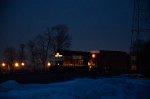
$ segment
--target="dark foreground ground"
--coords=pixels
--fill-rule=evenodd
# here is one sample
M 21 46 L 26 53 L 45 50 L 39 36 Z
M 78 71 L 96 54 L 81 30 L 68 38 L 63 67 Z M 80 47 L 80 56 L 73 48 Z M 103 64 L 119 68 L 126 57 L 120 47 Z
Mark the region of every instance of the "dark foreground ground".
M 85 73 L 79 72 L 81 73 L 66 73 L 54 72 L 52 73 L 31 73 L 23 74 L 17 73 L 13 74 L 15 73 L 11 74 L 4 74 L 2 75 L 1 73 L 0 78 L 0 83 L 4 82 L 8 80 L 14 80 L 20 83 L 43 83 L 58 82 L 72 80 L 76 78 L 97 78 L 103 75 L 101 74 L 89 73 Z
M 36 71 L 32 72 L 24 71 L 17 71 L 9 73 L 2 74 L 1 72 L 0 77 L 0 83 L 4 82 L 8 80 L 14 80 L 20 83 L 42 83 L 59 82 L 63 81 L 72 80 L 78 78 L 98 78 L 103 75 L 108 76 L 108 74 L 104 73 L 99 73 L 99 72 L 95 70 L 91 71 L 88 70 L 90 69 L 86 67 L 78 68 L 79 67 L 73 68 L 67 68 L 69 67 L 65 68 L 56 67 L 54 68 L 54 67 L 49 70 L 47 71 Z
M 91 72 L 87 73 L 81 73 L 83 72 L 78 73 L 80 72 L 76 73 L 62 73 L 54 72 L 56 73 L 52 72 L 54 73 L 36 73 L 20 74 L 10 74 L 0 75 L 0 83 L 4 82 L 8 80 L 14 80 L 18 82 L 19 83 L 25 83 L 23 84 L 28 83 L 26 84 L 31 83 L 42 83 L 40 84 L 44 83 L 47 84 L 45 83 L 58 82 L 67 81 L 72 80 L 78 78 L 89 78 L 96 79 L 102 77 L 109 77 L 118 75 L 116 76 L 123 75 L 121 74 L 107 74 L 89 73 Z M 141 78 L 146 78 L 143 76 L 141 76 Z
M 96 79 L 102 77 L 109 77 L 114 76 L 118 75 L 117 76 L 125 74 L 133 74 L 133 73 L 125 71 L 124 73 L 124 71 L 118 72 L 119 71 L 109 72 L 107 70 L 107 72 L 95 70 L 89 71 L 89 69 L 85 67 L 83 68 L 52 68 L 51 70 L 44 72 L 39 71 L 33 72 L 24 72 L 24 71 L 8 73 L 6 74 L 0 74 L 0 83 L 4 82 L 8 80 L 14 80 L 20 83 L 45 83 L 58 82 L 72 80 L 78 78 L 89 78 Z M 141 76 L 139 77 L 150 78 L 150 76 Z

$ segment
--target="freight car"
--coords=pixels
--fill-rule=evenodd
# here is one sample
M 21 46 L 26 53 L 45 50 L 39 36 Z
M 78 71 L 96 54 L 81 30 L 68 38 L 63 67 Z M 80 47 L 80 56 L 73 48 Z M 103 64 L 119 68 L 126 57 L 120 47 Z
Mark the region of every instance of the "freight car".
M 104 50 L 100 50 L 98 51 L 91 51 L 91 61 L 95 68 L 100 72 L 117 73 L 128 73 L 130 69 L 130 58 L 129 54 L 125 53 L 127 52 L 117 51 L 112 51 Z

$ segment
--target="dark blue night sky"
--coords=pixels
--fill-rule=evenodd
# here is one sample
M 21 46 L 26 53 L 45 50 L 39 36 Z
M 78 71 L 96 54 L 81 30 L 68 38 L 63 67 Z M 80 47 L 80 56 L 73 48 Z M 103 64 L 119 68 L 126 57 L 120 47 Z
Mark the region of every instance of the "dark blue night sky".
M 1 13 L 0 20 L 0 44 L 1 46 L 0 51 L 2 54 L 3 49 L 8 46 L 17 46 L 21 43 L 25 43 L 29 40 L 35 38 L 39 33 L 43 33 L 47 27 L 51 27 L 59 24 L 63 24 L 69 27 L 69 32 L 72 37 L 72 44 L 71 49 L 74 50 L 83 50 L 83 51 L 104 49 L 107 50 L 114 50 L 129 51 L 130 40 L 131 36 L 131 30 L 133 7 L 133 0 L 0 0 L 0 15 Z

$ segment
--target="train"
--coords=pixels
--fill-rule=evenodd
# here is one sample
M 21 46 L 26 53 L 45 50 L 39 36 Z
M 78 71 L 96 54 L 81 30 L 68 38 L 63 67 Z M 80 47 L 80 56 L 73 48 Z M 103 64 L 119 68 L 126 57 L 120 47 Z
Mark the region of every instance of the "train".
M 60 66 L 64 68 L 69 68 L 78 69 L 76 68 L 83 70 L 83 66 L 84 67 L 90 71 L 98 72 L 103 73 L 109 72 L 124 73 L 128 73 L 130 71 L 131 67 L 130 55 L 128 53 L 120 51 L 111 51 L 107 50 L 89 51 L 90 52 L 82 51 L 78 51 L 62 50 L 63 51 L 58 51 L 55 56 L 54 66 Z

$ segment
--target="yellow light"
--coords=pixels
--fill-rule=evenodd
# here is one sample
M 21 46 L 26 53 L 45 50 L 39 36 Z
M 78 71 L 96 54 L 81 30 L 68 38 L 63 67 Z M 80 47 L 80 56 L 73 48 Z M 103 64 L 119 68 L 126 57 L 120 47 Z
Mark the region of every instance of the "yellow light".
M 49 63 L 48 61 L 47 66 L 50 67 L 51 65 L 50 61 Z
M 93 66 L 89 66 L 90 70 L 92 67 Z
M 4 63 L 2 63 L 2 67 L 5 67 L 7 65 Z
M 22 61 L 21 66 L 25 66 L 25 63 L 23 62 Z
M 19 67 L 19 63 L 17 61 L 14 65 L 15 67 Z
M 56 53 L 55 57 L 58 57 L 56 58 L 61 57 L 63 56 L 58 53 Z
M 92 68 L 92 66 L 89 66 L 89 72 Z
M 94 52 L 92 55 L 92 58 L 96 58 L 96 54 Z
M 88 66 L 91 66 L 91 64 L 92 63 L 88 62 Z

